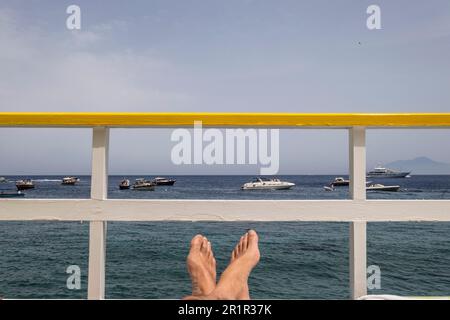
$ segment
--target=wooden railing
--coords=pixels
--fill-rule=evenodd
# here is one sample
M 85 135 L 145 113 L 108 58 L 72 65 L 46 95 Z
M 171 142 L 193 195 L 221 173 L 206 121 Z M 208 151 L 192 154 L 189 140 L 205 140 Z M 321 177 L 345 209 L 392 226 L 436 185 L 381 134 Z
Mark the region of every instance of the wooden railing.
M 249 113 L 0 113 L 0 127 L 89 127 L 93 129 L 91 188 L 91 199 L 4 199 L 0 201 L 0 220 L 90 221 L 88 291 L 88 299 L 103 299 L 105 290 L 106 221 L 165 221 L 169 220 L 190 221 L 328 221 L 350 222 L 350 260 L 350 298 L 356 298 L 367 294 L 366 277 L 366 223 L 373 221 L 450 221 L 450 200 L 366 200 L 366 128 L 450 128 L 450 114 L 321 114 Z M 124 200 L 107 199 L 109 127 L 192 127 L 195 121 L 202 121 L 203 127 L 314 128 L 330 128 L 347 129 L 349 133 L 349 167 L 351 200 Z

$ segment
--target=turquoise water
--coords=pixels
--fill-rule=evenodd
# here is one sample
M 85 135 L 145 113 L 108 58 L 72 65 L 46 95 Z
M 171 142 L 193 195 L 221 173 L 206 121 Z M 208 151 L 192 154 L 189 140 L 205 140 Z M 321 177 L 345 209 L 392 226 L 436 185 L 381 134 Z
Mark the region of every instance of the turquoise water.
M 138 223 L 108 222 L 106 280 L 106 298 L 179 298 L 190 293 L 190 282 L 184 265 L 191 236 L 201 232 L 211 240 L 217 260 L 219 274 L 225 268 L 235 242 L 246 229 L 253 228 L 260 234 L 261 260 L 249 279 L 252 298 L 323 298 L 344 299 L 348 297 L 348 223 L 252 222 L 227 223 L 219 222 L 184 223 L 178 222 Z M 7 298 L 85 298 L 87 291 L 88 223 L 72 222 L 0 222 L 0 296 Z M 375 264 L 381 268 L 381 289 L 368 291 L 373 294 L 428 295 L 450 295 L 450 223 L 368 223 L 368 265 Z M 345 187 L 334 193 L 324 192 L 321 187 L 331 179 L 325 176 L 298 176 L 286 177 L 297 183 L 297 187 L 287 193 L 275 192 L 242 192 L 237 188 L 249 177 L 230 177 L 178 177 L 174 188 L 164 187 L 154 192 L 117 191 L 116 184 L 123 177 L 111 177 L 110 182 L 110 197 L 118 198 L 145 197 L 168 198 L 246 198 L 265 199 L 349 197 Z M 391 180 L 392 183 L 401 183 L 403 191 L 393 194 L 370 193 L 372 198 L 448 199 L 449 176 L 434 177 L 417 176 L 410 179 Z M 89 196 L 89 177 L 82 177 L 80 185 L 74 187 L 60 186 L 55 177 L 38 177 L 36 190 L 26 191 L 29 198 L 39 197 L 82 198 Z M 81 290 L 69 290 L 66 286 L 66 267 L 74 264 L 81 267 Z M 0 185 L 6 189 L 12 185 Z

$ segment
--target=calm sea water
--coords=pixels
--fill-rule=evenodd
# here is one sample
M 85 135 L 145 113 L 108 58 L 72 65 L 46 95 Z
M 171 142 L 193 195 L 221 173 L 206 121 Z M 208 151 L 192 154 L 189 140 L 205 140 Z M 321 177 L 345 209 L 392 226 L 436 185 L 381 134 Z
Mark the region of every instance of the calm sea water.
M 184 265 L 191 237 L 197 233 L 206 234 L 212 243 L 218 263 L 219 274 L 226 267 L 231 251 L 240 235 L 248 228 L 255 228 L 260 234 L 262 259 L 250 277 L 251 295 L 255 298 L 323 298 L 344 299 L 348 297 L 348 223 L 244 222 L 235 223 L 207 222 L 184 223 L 178 222 L 134 223 L 108 222 L 106 292 L 107 298 L 179 298 L 190 293 L 190 282 Z M 0 222 L 0 296 L 7 298 L 85 298 L 87 293 L 88 223 L 72 222 Z M 377 264 L 381 269 L 381 289 L 368 291 L 373 294 L 428 295 L 450 295 L 450 223 L 368 223 L 368 265 Z M 322 190 L 335 176 L 281 176 L 298 185 L 290 191 L 241 191 L 239 187 L 251 178 L 244 176 L 179 176 L 174 187 L 158 187 L 154 192 L 120 191 L 117 186 L 123 176 L 111 176 L 110 181 L 109 198 L 217 199 L 348 199 L 348 188 L 342 187 L 333 193 Z M 368 198 L 399 199 L 450 199 L 450 176 L 414 176 L 408 179 L 390 179 L 373 181 L 385 184 L 400 184 L 402 188 L 398 193 L 369 193 Z M 37 188 L 26 192 L 26 198 L 89 198 L 89 176 L 81 176 L 81 182 L 75 186 L 60 186 L 60 176 L 34 177 Z M 81 267 L 81 290 L 69 290 L 66 286 L 66 267 L 74 264 Z M 0 189 L 14 190 L 14 183 L 0 184 Z M 13 181 L 22 177 L 6 177 Z

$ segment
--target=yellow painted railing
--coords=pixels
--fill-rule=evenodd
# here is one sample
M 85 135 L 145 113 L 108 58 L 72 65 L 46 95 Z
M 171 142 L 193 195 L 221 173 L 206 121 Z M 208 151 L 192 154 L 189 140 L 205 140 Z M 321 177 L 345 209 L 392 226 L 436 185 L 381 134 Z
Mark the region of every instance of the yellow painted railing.
M 304 113 L 71 113 L 50 112 L 46 113 L 14 112 L 0 112 L 0 126 L 9 127 L 138 127 L 177 127 L 192 126 L 194 121 L 202 121 L 202 126 L 211 127 L 314 127 L 347 128 L 356 126 L 371 127 L 450 127 L 450 113 L 383 113 L 379 114 L 367 113 L 334 113 L 326 114 Z

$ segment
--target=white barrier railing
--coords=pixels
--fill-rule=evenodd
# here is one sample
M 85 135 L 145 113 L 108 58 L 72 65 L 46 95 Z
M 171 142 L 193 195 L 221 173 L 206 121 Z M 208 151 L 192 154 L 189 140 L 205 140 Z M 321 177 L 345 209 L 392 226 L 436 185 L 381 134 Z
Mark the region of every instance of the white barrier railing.
M 356 298 L 367 294 L 366 277 L 366 223 L 372 221 L 450 221 L 450 200 L 366 200 L 366 161 L 365 126 L 358 125 L 371 123 L 370 115 L 347 116 L 347 123 L 337 116 L 338 123 L 329 122 L 333 115 L 324 115 L 324 120 L 308 118 L 303 123 L 301 115 L 281 116 L 272 123 L 271 117 L 263 121 L 255 122 L 255 126 L 264 127 L 311 127 L 346 128 L 349 132 L 349 164 L 351 200 L 115 200 L 107 199 L 109 127 L 121 126 L 120 119 L 110 123 L 105 120 L 98 120 L 98 115 L 92 115 L 87 119 L 70 118 L 70 122 L 49 122 L 66 116 L 51 114 L 50 118 L 22 121 L 20 115 L 6 116 L 3 121 L 0 113 L 0 126 L 62 126 L 93 126 L 91 190 L 91 199 L 26 199 L 20 200 L 6 199 L 0 200 L 0 221 L 17 220 L 24 220 L 90 221 L 89 250 L 88 299 L 103 299 L 105 292 L 105 272 L 106 228 L 107 221 L 165 221 L 169 220 L 186 221 L 329 221 L 350 222 L 349 258 L 350 264 L 350 298 Z M 387 126 L 409 127 L 450 127 L 450 115 L 445 114 L 443 119 L 434 115 L 422 120 L 416 118 L 421 115 L 408 115 L 412 118 L 391 121 Z M 134 124 L 122 126 L 144 126 L 150 127 L 186 125 L 183 115 L 177 115 L 178 122 L 163 117 L 159 126 L 149 113 L 149 119 L 138 118 Z M 233 117 L 226 123 L 217 117 L 210 121 L 209 126 L 231 126 L 235 124 L 250 126 L 247 113 L 242 121 Z M 375 127 L 383 127 L 381 120 L 374 119 Z M 108 126 L 98 126 L 99 122 Z M 202 120 L 201 114 L 196 118 Z

